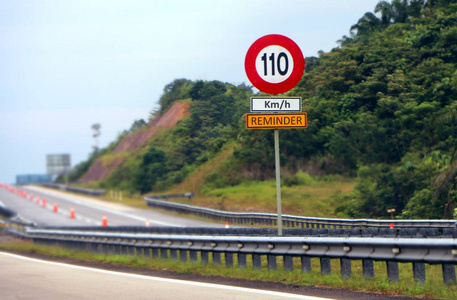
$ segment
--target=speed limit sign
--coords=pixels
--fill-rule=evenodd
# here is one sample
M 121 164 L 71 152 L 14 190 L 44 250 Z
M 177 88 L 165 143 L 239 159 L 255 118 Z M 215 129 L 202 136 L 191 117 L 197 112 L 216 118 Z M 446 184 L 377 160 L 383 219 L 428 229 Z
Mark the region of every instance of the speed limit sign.
M 261 37 L 253 43 L 246 54 L 245 63 L 245 69 L 248 78 L 253 85 L 261 91 L 271 94 L 278 94 L 286 92 L 296 86 L 300 80 L 303 74 L 305 66 L 305 61 L 302 52 L 296 43 L 287 37 L 280 35 L 273 34 Z

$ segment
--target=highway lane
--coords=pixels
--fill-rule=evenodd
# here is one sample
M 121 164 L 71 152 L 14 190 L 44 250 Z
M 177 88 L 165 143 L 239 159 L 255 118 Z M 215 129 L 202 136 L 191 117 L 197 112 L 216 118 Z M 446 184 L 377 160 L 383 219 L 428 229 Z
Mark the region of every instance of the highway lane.
M 56 226 L 101 226 L 104 214 L 106 217 L 108 226 L 145 226 L 147 221 L 152 226 L 218 227 L 225 226 L 224 225 L 163 214 L 151 210 L 134 208 L 125 205 L 103 201 L 89 196 L 76 195 L 55 190 L 38 187 L 26 187 L 27 197 L 24 198 L 5 189 L 0 189 L 0 204 L 15 211 L 23 218 L 39 225 Z M 73 207 L 75 214 L 75 219 L 70 218 L 70 211 Z M 53 212 L 54 203 L 58 205 L 58 213 Z M 42 199 L 46 199 L 46 207 L 42 207 Z
M 256 289 L 172 279 L 117 272 L 46 261 L 0 252 L 0 295 L 2 299 L 110 299 L 172 299 L 176 300 L 209 299 L 215 300 L 222 299 L 275 300 L 280 299 L 326 300 L 330 299 Z

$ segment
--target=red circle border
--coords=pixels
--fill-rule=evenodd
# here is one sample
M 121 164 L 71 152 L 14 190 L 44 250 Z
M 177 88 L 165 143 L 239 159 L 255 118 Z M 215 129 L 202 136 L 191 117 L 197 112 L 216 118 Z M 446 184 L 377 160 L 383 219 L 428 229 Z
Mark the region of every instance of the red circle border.
M 253 85 L 261 91 L 270 94 L 280 94 L 290 90 L 298 84 L 303 74 L 305 66 L 305 60 L 301 50 L 295 42 L 289 38 L 282 35 L 274 34 L 270 34 L 262 37 L 255 41 L 248 50 L 245 60 L 245 69 L 248 78 Z M 292 56 L 294 63 L 294 68 L 288 79 L 280 83 L 271 83 L 264 80 L 258 75 L 255 64 L 256 58 L 260 51 L 266 47 L 273 45 L 277 45 L 286 48 Z

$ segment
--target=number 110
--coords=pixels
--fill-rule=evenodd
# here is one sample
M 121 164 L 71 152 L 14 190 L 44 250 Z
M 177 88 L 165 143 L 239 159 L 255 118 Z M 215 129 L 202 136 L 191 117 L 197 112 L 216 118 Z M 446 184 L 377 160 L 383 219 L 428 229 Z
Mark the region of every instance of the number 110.
M 275 65 L 277 66 L 277 70 L 281 76 L 283 76 L 287 74 L 289 65 L 288 57 L 286 53 L 282 52 L 278 55 L 276 63 L 275 60 L 275 53 L 272 53 L 268 58 L 271 62 L 271 75 L 273 76 L 277 75 L 275 73 Z M 261 58 L 261 59 L 264 63 L 264 76 L 268 76 L 267 55 L 267 53 L 264 53 Z M 282 58 L 284 61 L 284 67 L 282 70 L 281 66 L 281 62 Z

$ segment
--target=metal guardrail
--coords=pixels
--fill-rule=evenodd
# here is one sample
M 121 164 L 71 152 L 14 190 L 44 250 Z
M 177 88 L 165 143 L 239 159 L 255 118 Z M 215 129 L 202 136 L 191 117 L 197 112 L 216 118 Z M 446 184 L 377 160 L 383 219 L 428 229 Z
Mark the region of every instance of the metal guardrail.
M 182 194 L 176 194 L 158 195 L 152 195 L 147 198 L 156 199 L 163 199 L 180 198 L 188 198 L 189 200 L 195 196 L 195 194 L 193 193 L 186 193 Z
M 16 216 L 16 212 L 13 211 L 1 205 L 0 206 L 0 215 L 6 217 L 6 218 L 10 218 Z
M 388 228 L 392 227 L 399 228 L 418 228 L 422 227 L 437 228 L 452 228 L 456 227 L 456 220 L 385 220 L 363 219 L 347 219 L 325 218 L 318 218 L 289 215 L 282 215 L 283 226 L 287 228 Z M 158 200 L 152 197 L 145 197 L 144 199 L 148 206 L 180 213 L 192 214 L 201 217 L 219 221 L 227 221 L 234 224 L 251 225 L 259 225 L 272 226 L 277 225 L 277 215 L 269 213 L 244 213 L 223 211 L 183 204 L 166 201 Z
M 282 258 L 284 269 L 288 271 L 294 270 L 294 258 L 300 259 L 302 271 L 306 273 L 311 272 L 311 258 L 315 257 L 320 259 L 321 274 L 331 274 L 331 259 L 340 259 L 341 275 L 344 280 L 352 275 L 352 260 L 362 260 L 364 278 L 374 278 L 374 261 L 385 261 L 389 280 L 395 282 L 399 280 L 398 262 L 413 264 L 413 276 L 422 284 L 426 279 L 425 264 L 441 264 L 443 272 L 443 281 L 447 284 L 456 282 L 455 267 L 457 263 L 457 240 L 453 238 L 394 238 L 330 237 L 238 236 L 188 235 L 124 232 L 115 232 L 69 229 L 53 229 L 25 228 L 25 234 L 35 242 L 47 245 L 56 245 L 75 249 L 100 253 L 135 255 L 149 257 L 169 258 L 176 260 L 195 262 L 199 261 L 203 264 L 209 264 L 211 254 L 213 264 L 221 264 L 223 254 L 226 266 L 234 266 L 234 254 L 239 268 L 247 268 L 247 256 L 252 256 L 252 269 L 262 269 L 262 257 L 266 257 L 268 270 L 277 269 L 277 258 Z
M 74 187 L 63 185 L 51 183 L 43 183 L 40 185 L 50 188 L 59 189 L 61 190 L 74 192 L 84 194 L 96 196 L 101 195 L 103 195 L 107 192 L 104 190 L 100 190 L 86 189 Z
M 236 227 L 229 228 L 207 227 L 166 227 L 112 226 L 107 227 L 93 226 L 78 226 L 74 227 L 62 226 L 49 226 L 40 228 L 48 230 L 81 230 L 97 232 L 105 232 L 155 234 L 180 235 L 200 235 L 223 236 L 266 236 L 271 237 L 278 236 L 278 231 L 274 228 Z M 310 228 L 306 229 L 285 229 L 282 236 L 291 237 L 362 237 L 368 238 L 370 237 L 401 238 L 457 238 L 457 228 L 396 228 L 398 229 L 382 228 L 342 229 L 327 229 L 329 228 L 315 229 Z
M 30 228 L 35 227 L 35 223 L 30 223 L 17 219 L 3 219 L 5 220 L 0 220 L 0 231 L 4 232 L 11 235 L 22 238 L 28 238 L 28 236 L 26 232 L 26 228 Z

